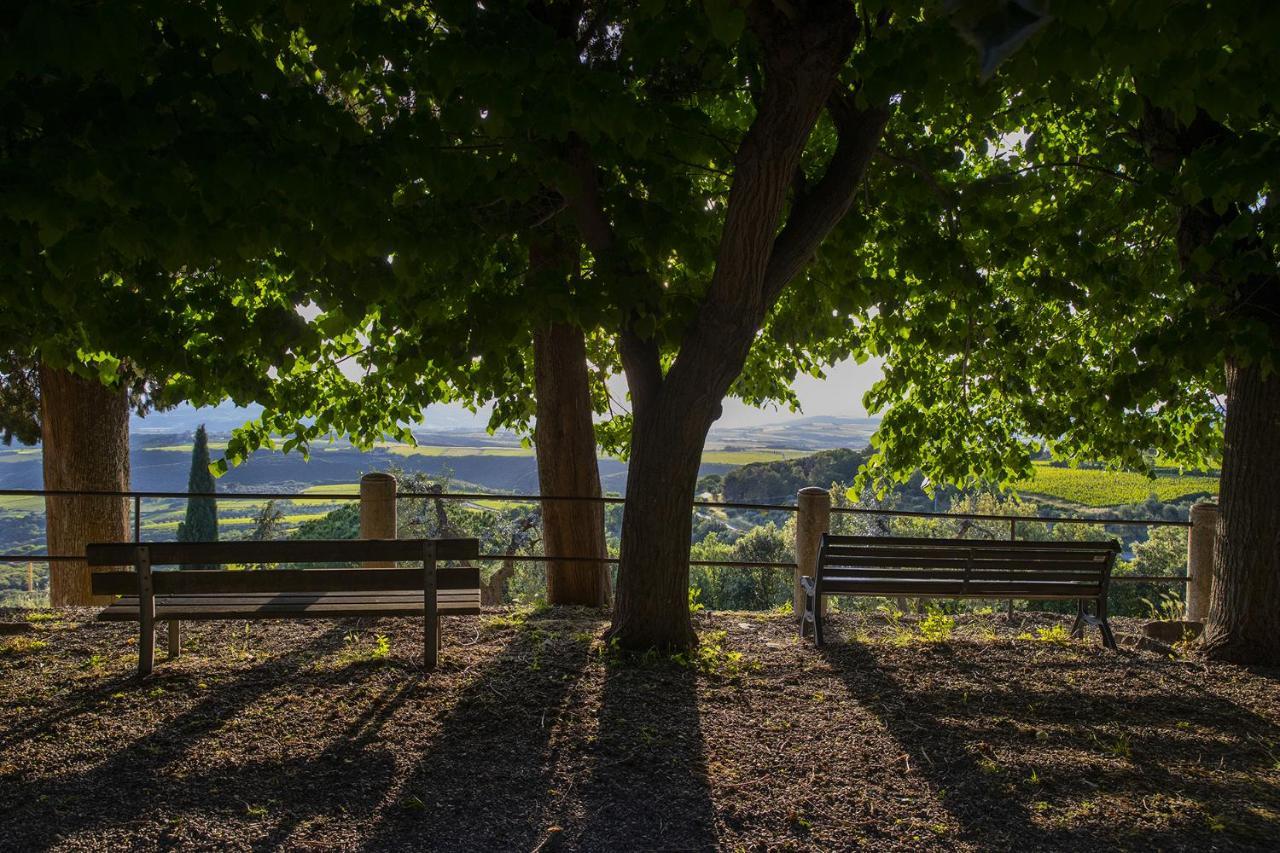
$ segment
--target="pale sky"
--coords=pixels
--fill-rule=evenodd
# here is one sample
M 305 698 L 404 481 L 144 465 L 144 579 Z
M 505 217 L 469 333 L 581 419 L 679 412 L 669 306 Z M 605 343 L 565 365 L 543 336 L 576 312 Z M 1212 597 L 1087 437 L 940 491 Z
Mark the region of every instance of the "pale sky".
M 747 427 L 775 423 L 802 416 L 832 416 L 862 418 L 868 414 L 862 404 L 862 397 L 881 376 L 881 363 L 878 359 L 860 365 L 849 359 L 828 371 L 824 380 L 801 375 L 793 385 L 803 408 L 802 414 L 794 414 L 784 408 L 752 408 L 736 400 L 725 400 L 724 413 L 716 425 L 723 428 Z M 436 405 L 428 409 L 424 427 L 428 429 L 461 427 L 473 423 L 476 428 L 484 428 L 488 415 L 487 409 L 475 417 L 458 405 Z M 623 399 L 626 387 L 622 377 L 617 377 L 609 384 L 619 399 Z

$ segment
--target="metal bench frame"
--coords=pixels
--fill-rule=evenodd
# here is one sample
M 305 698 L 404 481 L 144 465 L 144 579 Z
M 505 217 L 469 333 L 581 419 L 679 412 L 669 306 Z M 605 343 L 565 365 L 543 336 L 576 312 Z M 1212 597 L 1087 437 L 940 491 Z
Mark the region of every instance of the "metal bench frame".
M 1118 542 L 1071 542 L 1011 541 L 822 535 L 815 576 L 800 578 L 806 598 L 799 633 L 805 638 L 812 631 L 816 646 L 824 645 L 822 596 L 860 596 L 1051 600 L 1075 600 L 1079 609 L 1070 636 L 1081 638 L 1085 624 L 1099 628 L 1105 647 L 1117 648 L 1107 617 L 1107 602 L 1111 573 L 1120 546 Z M 1085 606 L 1092 601 L 1093 613 Z
M 180 621 L 190 620 L 372 617 L 421 614 L 424 620 L 424 667 L 431 671 L 438 663 L 441 615 L 472 615 L 480 613 L 480 578 L 477 566 L 437 567 L 437 561 L 475 560 L 479 554 L 478 539 L 328 540 L 89 544 L 85 553 L 89 566 L 133 565 L 133 571 L 96 572 L 90 577 L 94 595 L 124 595 L 97 615 L 101 621 L 139 621 L 139 677 L 150 675 L 154 666 L 156 621 L 169 622 L 169 658 L 180 655 Z M 421 568 L 278 569 L 266 571 L 210 570 L 152 571 L 155 565 L 209 564 L 394 562 L 421 561 Z

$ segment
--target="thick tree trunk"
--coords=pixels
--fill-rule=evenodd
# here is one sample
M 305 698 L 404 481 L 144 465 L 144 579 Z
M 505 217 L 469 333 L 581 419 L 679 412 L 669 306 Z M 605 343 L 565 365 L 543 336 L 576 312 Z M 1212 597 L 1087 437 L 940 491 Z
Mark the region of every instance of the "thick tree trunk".
M 126 491 L 129 487 L 129 408 L 125 389 L 111 389 L 94 380 L 84 379 L 68 371 L 41 366 L 40 373 L 43 472 L 45 489 L 56 490 Z M 47 545 L 50 555 L 84 556 L 87 543 L 129 541 L 129 507 L 127 498 L 50 496 L 46 498 Z M 110 597 L 90 595 L 90 570 L 83 562 L 52 562 L 50 569 L 50 597 L 53 607 L 110 603 Z
M 1257 362 L 1243 366 L 1229 362 L 1225 446 L 1221 476 L 1220 515 L 1215 546 L 1215 573 L 1205 642 L 1208 653 L 1216 659 L 1240 663 L 1280 666 L 1280 494 L 1275 489 L 1280 480 L 1280 376 L 1273 372 L 1266 377 Z
M 555 324 L 534 334 L 536 417 L 535 443 L 541 495 L 599 498 L 601 494 L 584 337 L 581 329 L 567 324 Z M 608 558 L 604 527 L 604 508 L 601 502 L 585 500 L 551 500 L 542 502 L 543 538 L 546 554 L 557 556 L 601 559 Z M 547 597 L 549 604 L 607 607 L 610 597 L 610 580 L 607 562 L 554 561 L 547 563 Z
M 668 393 L 660 404 L 636 419 L 633 429 L 621 539 L 621 553 L 615 612 L 609 635 L 625 649 L 679 651 L 697 643 L 688 608 L 689 582 L 689 553 L 692 530 L 693 497 L 707 433 L 717 414 L 694 399 Z

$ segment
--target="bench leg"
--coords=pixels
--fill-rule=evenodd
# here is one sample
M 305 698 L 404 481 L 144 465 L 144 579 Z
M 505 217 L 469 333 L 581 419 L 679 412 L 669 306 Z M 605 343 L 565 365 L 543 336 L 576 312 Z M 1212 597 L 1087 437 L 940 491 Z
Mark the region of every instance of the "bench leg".
M 144 678 L 150 675 L 154 669 L 155 649 L 155 633 L 154 616 L 146 613 L 144 608 L 140 616 L 140 629 L 138 647 L 139 658 L 138 663 L 138 677 Z
M 176 659 L 180 657 L 181 651 L 181 634 L 180 621 L 176 620 L 168 620 L 168 655 L 170 659 Z
M 440 642 L 440 631 L 437 590 L 435 542 L 428 542 L 424 554 L 424 669 L 429 672 L 437 667 Z
M 1112 631 L 1108 621 L 1103 617 L 1099 623 L 1099 627 L 1102 634 L 1103 642 L 1105 647 L 1113 651 L 1117 650 L 1117 645 Z
M 1084 601 L 1078 601 L 1078 610 L 1076 618 L 1070 633 L 1071 639 L 1081 639 L 1083 635 L 1085 620 Z
M 1096 603 L 1097 623 L 1102 635 L 1103 642 L 1105 647 L 1114 651 L 1117 647 L 1115 639 L 1108 621 L 1108 615 L 1107 602 L 1105 596 Z
M 140 679 L 148 676 L 153 672 L 155 653 L 155 627 L 156 605 L 149 551 L 146 547 L 139 547 L 135 563 L 139 585 L 139 620 L 140 630 L 138 648 L 139 657 L 138 674 Z
M 819 596 L 812 596 L 813 629 L 814 633 L 815 647 L 821 647 L 824 643 L 824 637 L 822 625 L 822 609 Z

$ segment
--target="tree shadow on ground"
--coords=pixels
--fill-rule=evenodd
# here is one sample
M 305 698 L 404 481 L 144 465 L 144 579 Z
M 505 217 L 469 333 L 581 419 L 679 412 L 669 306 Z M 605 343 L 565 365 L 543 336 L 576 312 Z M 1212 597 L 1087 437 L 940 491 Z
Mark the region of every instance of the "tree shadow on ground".
M 1136 847 L 1146 849 L 1265 849 L 1274 842 L 1280 794 L 1273 786 L 1258 786 L 1255 776 L 1272 762 L 1262 744 L 1280 742 L 1280 728 L 1268 720 L 1207 692 L 1191 695 L 1182 683 L 1140 659 L 1100 658 L 1108 676 L 1084 692 L 1072 685 L 1090 661 L 1042 659 L 1039 674 L 1017 670 L 1017 661 L 994 652 L 986 662 L 963 669 L 917 657 L 918 670 L 887 663 L 874 645 L 852 642 L 824 646 L 820 653 L 852 698 L 875 715 L 905 754 L 912 772 L 922 774 L 957 827 L 959 838 L 984 849 L 1080 850 Z M 1225 801 L 1262 806 L 1242 809 L 1228 819 L 1199 811 L 1198 803 Z M 1200 736 L 1178 740 L 1192 726 Z M 933 649 L 933 654 L 945 660 L 946 646 Z M 1216 768 L 1218 772 L 1198 772 L 1201 764 Z M 936 669 L 939 679 L 918 671 Z
M 156 812 L 223 811 L 245 812 L 244 778 L 261 781 L 265 772 L 288 780 L 289 768 L 241 765 L 231 772 L 188 773 L 183 763 L 192 759 L 192 751 L 216 742 L 223 727 L 321 655 L 340 647 L 345 631 L 337 625 L 315 639 L 239 673 L 176 714 L 166 717 L 163 707 L 173 704 L 172 697 L 164 697 L 165 685 L 188 680 L 184 676 L 160 672 L 146 681 L 112 678 L 76 706 L 79 713 L 103 709 L 103 694 L 125 700 L 125 689 L 143 693 L 141 713 L 148 715 L 146 726 L 125 728 L 128 734 L 110 741 L 113 728 L 97 722 L 94 729 L 109 749 L 103 762 L 30 781 L 0 775 L 0 786 L 22 793 L 0 803 L 0 848 L 44 849 L 71 835 L 104 827 L 121 827 Z M 58 724 L 71 715 L 44 716 L 45 730 L 30 737 L 56 737 Z M 196 756 L 196 766 L 208 756 Z
M 717 847 L 716 813 L 712 802 L 697 699 L 697 675 L 691 669 L 666 661 L 641 665 L 609 660 L 597 716 L 598 728 L 584 777 L 578 784 L 576 819 L 565 826 L 564 840 L 577 850 L 705 850 Z
M 581 623 L 559 622 L 554 611 L 529 616 L 503 648 L 462 690 L 458 701 L 431 728 L 416 733 L 416 741 L 398 744 L 417 758 L 392 800 L 382 808 L 361 846 L 367 850 L 529 850 L 538 845 L 559 822 L 564 800 L 555 780 L 564 740 L 558 734 L 564 726 L 574 727 L 572 699 L 587 665 L 592 635 L 572 632 Z

